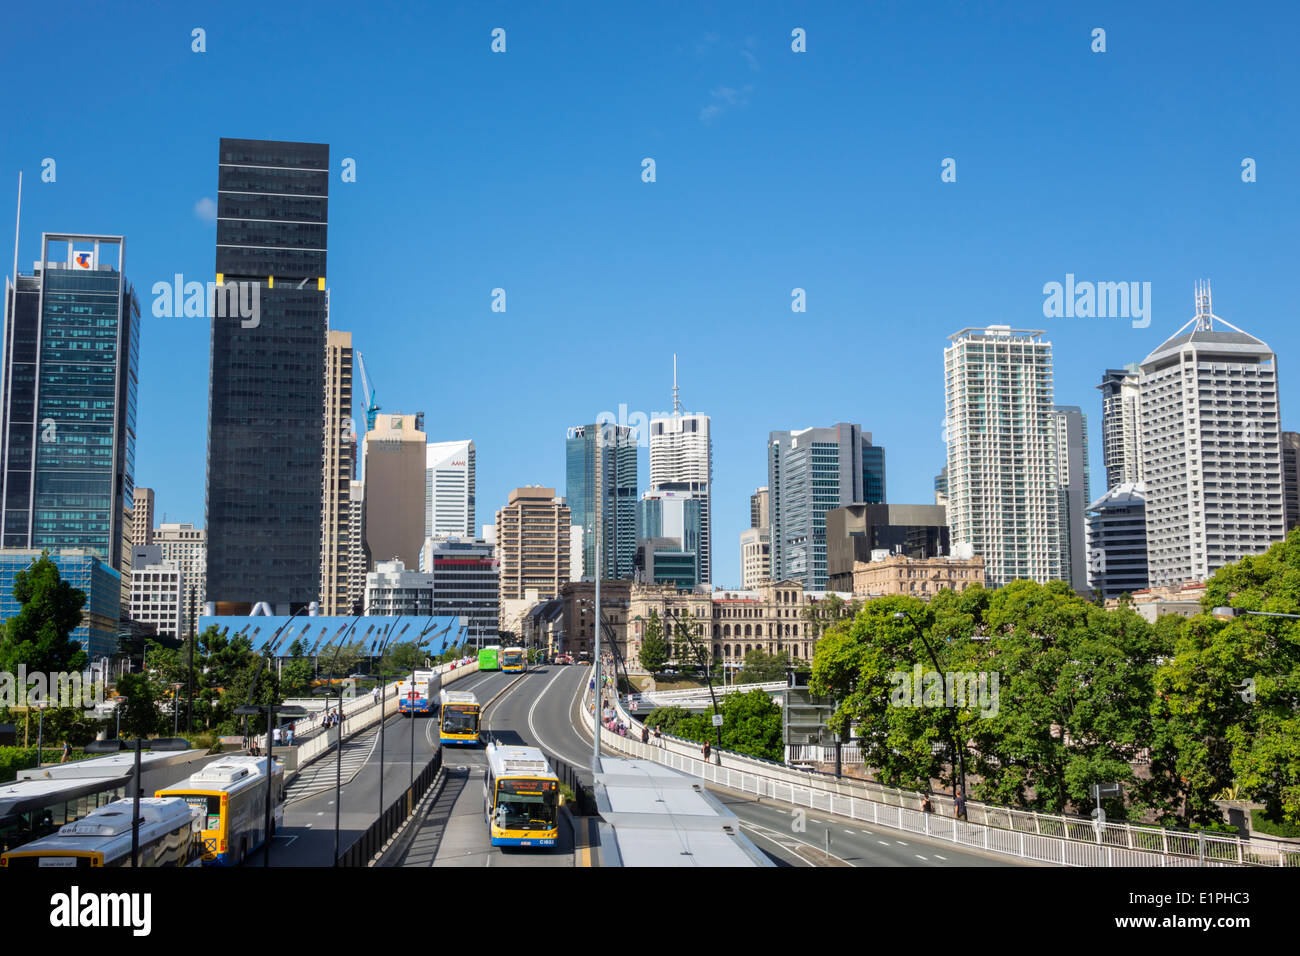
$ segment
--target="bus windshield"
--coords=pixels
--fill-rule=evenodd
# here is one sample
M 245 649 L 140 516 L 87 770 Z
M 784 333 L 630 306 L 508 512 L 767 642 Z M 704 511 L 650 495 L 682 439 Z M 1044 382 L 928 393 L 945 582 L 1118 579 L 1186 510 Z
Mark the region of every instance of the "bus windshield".
M 511 830 L 549 830 L 555 828 L 557 817 L 558 789 L 555 781 L 520 779 L 499 780 L 497 790 L 496 823 L 499 828 Z
M 521 663 L 523 656 L 521 652 L 508 652 L 510 651 L 502 653 L 501 657 L 502 664 L 515 665 Z
M 449 733 L 465 734 L 476 731 L 478 723 L 478 708 L 466 705 L 449 705 L 443 708 L 442 731 Z

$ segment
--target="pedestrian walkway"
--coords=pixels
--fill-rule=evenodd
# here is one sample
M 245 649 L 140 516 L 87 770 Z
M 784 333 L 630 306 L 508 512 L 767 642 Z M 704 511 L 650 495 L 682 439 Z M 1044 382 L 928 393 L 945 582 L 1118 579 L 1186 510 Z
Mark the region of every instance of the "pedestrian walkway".
M 338 757 L 331 749 L 299 774 L 286 788 L 286 804 L 311 797 L 334 788 L 338 777 Z M 341 783 L 346 786 L 351 781 L 366 763 L 379 729 L 377 725 L 375 728 L 344 742 L 342 752 L 342 764 Z

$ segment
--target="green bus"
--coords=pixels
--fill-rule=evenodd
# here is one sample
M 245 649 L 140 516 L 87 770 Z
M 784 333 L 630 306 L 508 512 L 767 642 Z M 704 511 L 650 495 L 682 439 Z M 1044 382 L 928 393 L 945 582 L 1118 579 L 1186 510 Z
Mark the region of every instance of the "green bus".
M 478 669 L 481 671 L 495 671 L 500 669 L 499 658 L 499 653 L 501 649 L 499 645 L 484 647 L 480 649 L 478 659 Z

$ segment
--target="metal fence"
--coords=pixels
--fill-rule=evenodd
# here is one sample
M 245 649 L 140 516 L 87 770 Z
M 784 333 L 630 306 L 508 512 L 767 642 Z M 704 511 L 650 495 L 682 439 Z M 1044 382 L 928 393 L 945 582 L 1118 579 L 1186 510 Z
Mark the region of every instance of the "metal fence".
M 571 812 L 579 816 L 594 815 L 596 811 L 594 788 L 588 780 L 591 776 L 589 772 L 584 776 L 583 772 L 566 762 L 552 756 L 547 759 L 560 781 L 575 793 L 575 802 L 570 806 Z
M 959 844 L 1041 862 L 1086 866 L 1154 866 L 1245 865 L 1300 867 L 1300 845 L 1263 838 L 1185 831 L 1109 821 L 1098 829 L 1091 819 L 1007 808 L 966 801 L 966 820 L 956 820 L 951 796 L 931 794 L 934 813 L 921 812 L 921 794 L 863 780 L 798 769 L 729 752 L 715 752 L 709 764 L 699 758 L 699 744 L 665 735 L 658 746 L 641 745 L 638 732 L 626 736 L 602 735 L 602 742 L 634 757 L 650 759 L 732 789 L 884 826 L 927 834 Z M 620 718 L 634 729 L 640 724 L 615 702 Z M 584 692 L 584 707 L 590 719 L 591 693 Z
M 407 788 L 394 802 L 384 809 L 379 818 L 341 855 L 338 866 L 365 867 L 377 855 L 407 819 L 424 794 L 436 779 L 442 764 L 442 751 L 440 748 L 416 778 L 414 784 Z

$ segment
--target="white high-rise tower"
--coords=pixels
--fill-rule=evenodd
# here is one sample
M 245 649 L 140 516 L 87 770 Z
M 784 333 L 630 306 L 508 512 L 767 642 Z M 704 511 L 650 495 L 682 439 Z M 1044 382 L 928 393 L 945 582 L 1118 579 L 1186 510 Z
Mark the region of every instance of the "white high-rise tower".
M 475 503 L 475 446 L 472 440 L 431 443 L 427 444 L 426 482 L 425 538 L 454 536 L 473 540 L 476 534 Z
M 1040 331 L 1017 330 L 997 325 L 986 328 L 967 328 L 952 336 L 945 353 L 948 466 L 948 521 L 953 549 L 969 543 L 975 555 L 985 558 L 988 586 L 999 587 L 1017 578 L 1044 582 L 1066 578 L 1058 449 L 1058 416 L 1054 415 L 1052 347 Z
M 700 583 L 711 583 L 711 513 L 712 449 L 709 415 L 683 413 L 678 391 L 676 359 L 674 354 L 673 411 L 671 417 L 653 417 L 650 422 L 650 492 L 665 490 L 688 491 L 700 502 Z
M 1147 485 L 1146 514 L 1149 579 L 1153 587 L 1201 580 L 1246 555 L 1260 553 L 1285 535 L 1277 366 L 1277 357 L 1266 344 L 1213 314 L 1209 283 L 1196 284 L 1196 316 L 1140 363 L 1142 470 Z

